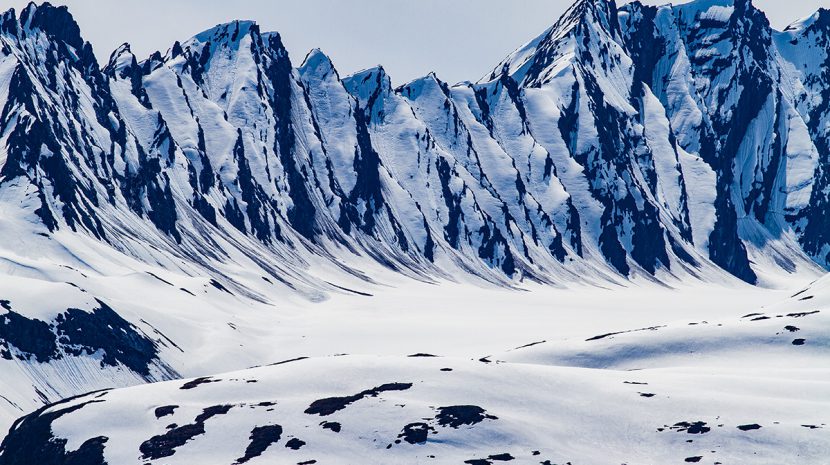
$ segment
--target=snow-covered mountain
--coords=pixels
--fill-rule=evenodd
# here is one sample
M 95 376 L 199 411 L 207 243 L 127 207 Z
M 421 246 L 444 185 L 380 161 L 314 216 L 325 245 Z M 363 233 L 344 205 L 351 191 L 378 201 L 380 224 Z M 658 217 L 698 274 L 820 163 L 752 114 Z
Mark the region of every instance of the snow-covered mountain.
M 313 50 L 302 60 L 289 57 L 279 35 L 246 20 L 219 25 L 149 57 L 136 57 L 126 43 L 101 65 L 67 9 L 44 3 L 0 16 L 0 298 L 0 427 L 44 404 L 89 391 L 226 372 L 303 355 L 322 357 L 336 353 L 372 353 L 357 321 L 386 322 L 388 307 L 429 315 L 447 340 L 464 337 L 438 323 L 458 324 L 438 300 L 428 309 L 412 308 L 389 296 L 389 288 L 420 290 L 408 298 L 425 300 L 460 286 L 471 308 L 512 307 L 517 301 L 468 298 L 470 291 L 494 298 L 501 289 L 536 289 L 533 299 L 567 299 L 549 288 L 595 286 L 658 288 L 702 283 L 734 288 L 763 300 L 781 297 L 773 290 L 820 276 L 830 268 L 830 17 L 827 9 L 777 32 L 749 0 L 698 0 L 679 6 L 616 5 L 613 0 L 579 0 L 549 29 L 513 53 L 480 80 L 452 85 L 431 74 L 396 88 L 382 66 L 342 77 L 322 50 Z M 19 447 L 44 438 L 43 410 L 26 423 L 0 447 L 0 465 L 13 464 Z M 380 375 L 411 364 L 411 379 L 432 379 L 432 364 L 394 358 L 417 345 L 408 334 L 378 363 Z M 320 359 L 308 375 L 324 394 L 327 371 L 358 372 L 375 362 Z M 105 447 L 94 437 L 89 445 L 66 444 L 46 453 L 65 454 L 82 447 L 76 458 L 55 455 L 48 460 L 81 460 Z M 132 443 L 155 425 L 109 442 L 106 454 L 129 442 L 130 460 L 142 460 Z M 521 431 L 490 431 L 469 444 L 496 438 L 538 444 Z M 512 320 L 495 318 L 478 338 L 522 344 L 497 333 Z M 216 405 L 252 404 L 254 398 L 224 399 L 237 387 L 216 388 Z M 629 320 L 647 326 L 682 319 L 656 312 Z M 433 406 L 436 413 L 413 434 L 444 428 L 429 397 L 409 401 Z M 553 346 L 552 364 L 591 358 Z M 478 363 L 466 363 L 476 383 L 497 383 Z M 194 433 L 218 412 L 184 420 Z M 755 297 L 728 301 L 736 308 L 756 309 Z M 587 456 L 572 450 L 573 456 L 550 456 L 551 464 Z M 386 395 L 343 385 L 366 399 Z M 601 318 L 589 324 L 601 333 L 612 323 Z M 176 383 L 145 391 L 178 392 Z M 235 429 L 246 440 L 255 424 Z M 530 322 L 521 331 L 545 333 Z M 277 385 L 284 375 L 266 368 Z M 211 403 L 172 396 L 176 402 Z M 383 334 L 399 334 L 391 322 Z M 467 328 L 477 315 L 464 313 Z
M 395 270 L 424 276 L 470 274 L 501 284 L 527 279 L 558 283 L 576 279 L 612 280 L 647 275 L 663 281 L 719 268 L 749 283 L 766 283 L 757 275 L 768 261 L 788 271 L 828 263 L 822 157 L 825 147 L 826 12 L 778 33 L 749 1 L 699 1 L 677 7 L 647 7 L 635 2 L 622 8 L 606 0 L 578 1 L 553 27 L 510 56 L 481 81 L 450 86 L 433 74 L 394 89 L 382 66 L 341 78 L 329 58 L 315 49 L 295 68 L 277 33 L 263 33 L 253 21 L 223 24 L 143 60 L 134 56 L 127 44 L 116 50 L 107 66 L 99 67 L 68 11 L 45 4 L 3 15 L 3 200 L 17 206 L 46 233 L 68 228 L 116 247 L 127 237 L 146 242 L 150 225 L 166 249 L 192 251 L 194 261 L 217 251 L 205 237 L 243 235 L 283 256 L 365 254 Z

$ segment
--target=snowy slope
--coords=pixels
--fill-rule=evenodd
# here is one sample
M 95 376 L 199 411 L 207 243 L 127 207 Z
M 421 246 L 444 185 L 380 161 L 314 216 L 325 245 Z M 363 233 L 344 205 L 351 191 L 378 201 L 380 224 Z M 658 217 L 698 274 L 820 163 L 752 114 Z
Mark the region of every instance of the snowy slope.
M 312 357 L 222 375 L 93 393 L 45 408 L 17 422 L 2 445 L 0 463 L 39 463 L 71 458 L 88 464 L 175 463 L 452 463 L 659 463 L 824 463 L 830 446 L 826 431 L 830 413 L 826 396 L 830 375 L 824 363 L 829 353 L 825 283 L 821 282 L 792 298 L 741 317 L 685 322 L 583 339 L 540 342 L 484 358 L 417 354 L 407 357 L 352 356 Z M 54 444 L 46 451 L 30 450 L 30 442 Z

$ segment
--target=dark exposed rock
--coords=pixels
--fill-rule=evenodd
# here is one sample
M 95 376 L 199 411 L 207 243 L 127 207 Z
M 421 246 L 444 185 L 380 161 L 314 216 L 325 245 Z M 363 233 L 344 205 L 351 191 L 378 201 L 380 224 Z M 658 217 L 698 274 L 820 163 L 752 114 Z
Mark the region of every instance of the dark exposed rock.
M 210 407 L 204 409 L 202 413 L 197 416 L 193 423 L 173 428 L 163 434 L 155 436 L 143 442 L 139 448 L 143 459 L 156 460 L 174 455 L 177 448 L 182 446 L 196 437 L 205 433 L 205 422 L 214 416 L 226 414 L 233 407 L 229 405 L 219 405 Z
M 154 360 L 158 360 L 158 350 L 155 343 L 122 318 L 112 308 L 98 300 L 99 307 L 91 313 L 75 309 L 70 309 L 56 319 L 56 329 L 61 343 L 78 347 L 70 354 L 77 355 L 84 353 L 89 355 L 103 350 L 102 364 L 112 366 L 123 365 L 145 377 L 150 375 L 150 369 Z
M 56 336 L 52 331 L 49 324 L 38 320 L 29 319 L 9 310 L 7 314 L 0 316 L 0 347 L 4 347 L 3 354 L 4 358 L 12 359 L 10 348 L 15 348 L 26 357 L 34 357 L 38 362 L 45 363 L 54 358 L 59 358 L 58 347 L 56 340 Z
M 173 415 L 178 406 L 174 405 L 164 406 L 156 408 L 154 413 L 156 418 L 159 419 L 166 416 Z
M 762 426 L 757 424 L 749 424 L 745 425 L 741 425 L 737 427 L 739 430 L 744 431 L 749 431 L 758 430 L 762 428 Z
M 0 445 L 0 465 L 106 465 L 104 458 L 104 448 L 109 438 L 103 436 L 88 439 L 75 451 L 66 451 L 67 439 L 53 436 L 52 423 L 62 417 L 82 409 L 92 404 L 103 402 L 103 399 L 79 400 L 93 395 L 89 395 L 67 399 L 56 404 L 44 407 L 16 421 L 3 441 Z
M 327 429 L 332 431 L 336 433 L 340 432 L 342 428 L 341 424 L 337 422 L 322 422 L 320 425 L 324 428 L 322 429 Z
M 398 435 L 398 438 L 410 444 L 421 444 L 426 443 L 429 435 L 434 429 L 426 423 L 412 423 L 404 427 L 402 433 Z
M 208 377 L 204 377 L 200 378 L 196 378 L 183 384 L 180 388 L 182 390 L 188 390 L 196 388 L 201 385 L 220 382 L 221 381 Z
M 237 460 L 237 464 L 245 463 L 253 458 L 261 456 L 271 445 L 276 443 L 280 440 L 283 430 L 280 425 L 268 425 L 256 427 L 252 430 L 250 437 L 250 442 L 243 456 Z
M 808 312 L 792 313 L 788 314 L 785 316 L 792 318 L 802 318 L 808 316 L 814 315 L 820 313 L 820 311 L 810 311 L 812 312 Z
M 505 453 L 499 454 L 491 455 L 486 459 L 476 459 L 468 460 L 463 463 L 473 465 L 491 465 L 495 462 L 506 462 L 516 460 L 510 453 Z
M 585 341 L 588 342 L 600 340 L 619 335 L 632 333 L 636 332 L 651 331 L 656 331 L 666 326 L 654 326 L 654 327 L 625 331 L 604 334 L 592 337 Z
M 495 416 L 487 414 L 483 408 L 471 405 L 459 405 L 461 406 L 440 407 L 436 416 L 439 425 L 444 427 L 457 428 L 464 425 L 474 425 L 482 422 L 485 420 L 495 420 L 499 419 Z
M 0 315 L 0 357 L 11 359 L 14 352 L 18 357 L 28 359 L 33 358 L 41 364 L 68 356 L 76 357 L 101 353 L 101 366 L 117 366 L 122 365 L 142 376 L 149 378 L 152 366 L 161 366 L 157 345 L 137 328 L 122 318 L 110 306 L 98 300 L 98 307 L 91 312 L 78 309 L 69 309 L 59 315 L 50 323 L 28 318 L 10 310 L 4 315 Z
M 322 399 L 313 402 L 305 412 L 307 414 L 314 415 L 327 416 L 344 409 L 351 404 L 367 397 L 376 397 L 383 392 L 404 391 L 412 387 L 412 383 L 390 383 L 374 388 L 366 390 L 354 395 L 342 397 L 337 397 Z
M 711 428 L 706 423 L 701 421 L 695 422 L 679 422 L 669 428 L 678 432 L 684 432 L 695 435 L 700 434 L 705 434 L 710 432 Z
M 286 443 L 285 447 L 289 449 L 295 450 L 299 450 L 301 448 L 306 445 L 306 442 L 301 440 L 297 438 L 292 438 Z

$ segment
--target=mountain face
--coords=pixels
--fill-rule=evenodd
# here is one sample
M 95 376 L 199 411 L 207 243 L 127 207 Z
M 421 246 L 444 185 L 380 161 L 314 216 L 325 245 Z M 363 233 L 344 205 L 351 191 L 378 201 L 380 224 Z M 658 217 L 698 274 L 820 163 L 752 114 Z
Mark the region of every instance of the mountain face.
M 546 282 L 643 276 L 664 280 L 719 269 L 749 283 L 759 283 L 757 267 L 769 260 L 785 270 L 828 264 L 826 156 L 828 152 L 827 11 L 782 32 L 772 30 L 764 14 L 747 1 L 698 1 L 678 7 L 649 7 L 635 2 L 619 8 L 610 0 L 580 0 L 547 32 L 512 54 L 481 81 L 450 86 L 433 74 L 396 88 L 381 66 L 342 78 L 326 55 L 316 49 L 296 68 L 276 33 L 263 33 L 254 22 L 223 24 L 143 60 L 134 56 L 126 44 L 101 68 L 67 10 L 45 4 L 3 14 L 1 84 L 3 161 L 0 182 L 4 202 L 17 206 L 46 233 L 69 229 L 118 247 L 126 236 L 141 242 L 159 236 L 163 247 L 201 257 L 219 252 L 207 244 L 238 231 L 281 256 L 328 256 L 342 250 L 370 257 L 396 271 L 423 276 L 450 276 L 462 272 L 503 284 L 526 278 Z

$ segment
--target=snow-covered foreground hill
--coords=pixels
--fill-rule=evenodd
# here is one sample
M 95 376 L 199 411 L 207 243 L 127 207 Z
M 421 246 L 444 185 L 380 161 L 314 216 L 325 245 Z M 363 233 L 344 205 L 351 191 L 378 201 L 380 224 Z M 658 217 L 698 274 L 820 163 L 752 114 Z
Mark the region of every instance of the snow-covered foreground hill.
M 325 332 L 329 350 L 354 349 L 353 353 L 323 356 L 321 341 L 288 343 L 275 338 L 275 356 L 292 357 L 266 366 L 212 376 L 96 392 L 43 408 L 17 422 L 4 442 L 0 463 L 166 464 L 303 463 L 335 464 L 488 463 L 555 464 L 824 464 L 830 451 L 830 366 L 830 284 L 825 280 L 778 304 L 763 306 L 760 301 L 774 296 L 745 293 L 743 301 L 703 289 L 680 291 L 618 291 L 568 303 L 566 294 L 551 293 L 549 304 L 533 309 L 535 330 L 527 331 L 521 345 L 516 321 L 527 316 L 521 305 L 501 309 L 498 294 L 467 294 L 471 308 L 458 315 L 441 316 L 438 299 L 423 298 L 419 312 L 411 302 L 403 306 L 422 317 L 389 320 L 384 314 L 401 310 L 368 305 L 364 314 L 347 312 L 337 322 L 342 336 Z M 617 296 L 615 308 L 602 308 L 600 320 L 590 309 L 610 295 Z M 377 339 L 374 349 L 356 339 L 369 330 Z M 400 350 L 424 348 L 405 357 Z M 384 327 L 398 343 L 387 343 Z M 448 338 L 446 323 L 458 334 Z M 514 302 L 541 304 L 520 298 Z

